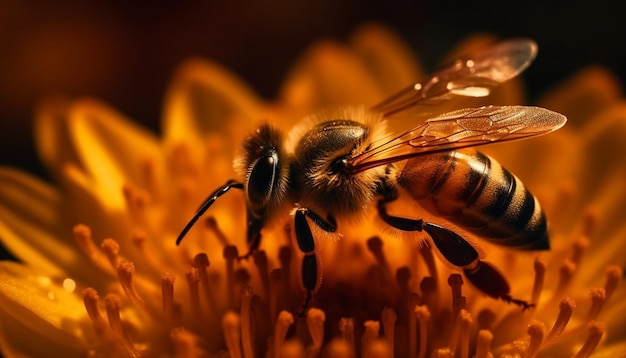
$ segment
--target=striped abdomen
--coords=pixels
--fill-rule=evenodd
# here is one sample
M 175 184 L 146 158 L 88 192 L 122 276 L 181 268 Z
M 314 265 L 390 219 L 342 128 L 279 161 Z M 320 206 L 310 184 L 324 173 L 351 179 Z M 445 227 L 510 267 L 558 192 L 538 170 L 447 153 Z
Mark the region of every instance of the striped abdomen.
M 493 159 L 479 152 L 470 149 L 428 155 L 409 160 L 398 178 L 398 183 L 416 200 L 430 212 L 447 219 L 451 222 L 494 243 L 526 250 L 541 250 L 549 248 L 546 219 L 537 199 L 527 190 L 521 181 Z

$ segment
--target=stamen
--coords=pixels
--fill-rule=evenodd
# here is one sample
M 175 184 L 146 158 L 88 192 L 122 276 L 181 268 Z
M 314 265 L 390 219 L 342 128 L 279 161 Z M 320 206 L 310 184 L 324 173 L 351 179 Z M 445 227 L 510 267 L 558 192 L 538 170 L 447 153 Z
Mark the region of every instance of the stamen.
M 533 286 L 531 299 L 531 303 L 538 304 L 540 297 L 544 284 L 545 280 L 545 276 L 547 265 L 542 257 L 536 257 L 534 263 L 534 268 L 535 274 Z
M 560 336 L 566 327 L 572 315 L 573 310 L 576 306 L 574 300 L 566 296 L 559 305 L 559 314 L 552 328 L 546 337 L 546 341 L 554 340 Z
M 536 321 L 531 322 L 528 328 L 527 332 L 530 336 L 530 340 L 528 344 L 528 347 L 524 356 L 526 358 L 532 358 L 536 356 L 543 342 L 545 335 L 545 327 L 543 323 L 535 320 Z
M 135 270 L 134 263 L 127 261 L 122 261 L 118 263 L 117 268 L 118 278 L 121 284 L 124 291 L 127 296 L 135 306 L 145 311 L 146 309 L 142 299 L 137 293 L 133 284 L 133 274 Z
M 136 224 L 141 227 L 147 227 L 148 221 L 146 217 L 146 208 L 149 202 L 148 193 L 136 187 L 130 183 L 125 183 L 122 188 L 123 195 L 127 204 L 127 207 L 131 217 L 134 219 Z
M 174 345 L 174 349 L 175 353 L 174 357 L 179 358 L 193 358 L 206 355 L 206 352 L 203 352 L 198 346 L 198 341 L 197 337 L 193 334 L 181 328 L 177 328 L 172 330 L 170 337 Z
M 439 305 L 437 283 L 433 277 L 427 276 L 420 281 L 420 290 L 422 294 L 422 303 L 431 308 L 434 312 L 438 311 Z
M 386 341 L 379 338 L 374 339 L 368 344 L 363 352 L 363 358 L 383 358 L 392 357 L 393 353 L 388 345 Z
M 463 280 L 460 274 L 454 274 L 450 275 L 448 279 L 448 283 L 451 289 L 452 305 L 452 311 L 455 316 L 457 315 L 461 307 L 460 306 L 462 294 L 462 290 Z
M 362 337 L 361 344 L 361 348 L 364 353 L 368 350 L 369 346 L 379 335 L 380 327 L 380 323 L 377 321 L 373 321 L 369 320 L 364 323 L 364 331 Z
M 276 320 L 274 331 L 274 358 L 280 358 L 280 354 L 282 351 L 285 340 L 286 335 L 289 328 L 294 322 L 293 316 L 290 312 L 286 311 L 281 311 Z
M 382 319 L 384 337 L 387 343 L 387 347 L 390 352 L 394 352 L 395 325 L 397 318 L 396 312 L 391 308 L 385 307 L 382 312 Z
M 236 313 L 231 311 L 227 311 L 224 315 L 222 319 L 222 328 L 224 335 L 225 342 L 228 350 L 229 356 L 232 358 L 242 358 L 241 343 L 241 321 L 240 316 Z
M 583 253 L 585 252 L 588 247 L 590 243 L 589 238 L 586 236 L 579 236 L 574 242 L 572 245 L 573 250 L 571 259 L 574 264 L 578 266 L 580 263 Z
M 231 245 L 224 247 L 223 254 L 224 260 L 225 258 L 226 273 L 227 295 L 228 301 L 232 308 L 236 307 L 235 294 L 235 279 L 234 275 L 235 267 L 235 262 L 239 256 L 238 255 L 238 251 L 236 246 Z
M 339 330 L 341 334 L 341 338 L 346 341 L 353 351 L 356 351 L 355 327 L 354 323 L 354 319 L 350 318 L 341 318 L 339 322 Z
M 343 339 L 335 338 L 328 343 L 324 352 L 324 357 L 333 358 L 353 358 L 355 355 L 348 342 Z
M 438 281 L 438 272 L 436 262 L 430 245 L 423 245 L 419 251 L 423 258 L 429 272 L 429 276 L 433 278 L 435 285 Z
M 254 358 L 254 339 L 252 335 L 252 328 L 251 326 L 252 322 L 251 303 L 253 295 L 252 287 L 244 287 L 241 291 L 241 308 L 240 312 L 241 320 L 241 336 L 242 340 L 243 352 L 245 358 Z
M 218 240 L 222 247 L 223 246 L 227 246 L 231 245 L 227 236 L 224 232 L 220 229 L 216 219 L 212 216 L 208 216 L 204 221 L 206 228 L 214 234 Z
M 409 267 L 404 266 L 397 269 L 396 274 L 396 281 L 398 285 L 400 292 L 400 298 L 406 300 L 410 295 L 410 286 L 411 272 Z
M 201 311 L 200 305 L 199 284 L 200 280 L 199 269 L 193 266 L 186 274 L 186 280 L 188 285 L 190 301 L 191 311 L 192 317 L 195 322 L 199 322 Z
M 102 251 L 98 249 L 93 240 L 91 230 L 88 226 L 81 224 L 74 226 L 73 233 L 74 237 L 78 245 L 81 249 L 92 262 L 96 266 L 105 272 L 115 276 L 115 271 L 113 267 L 111 267 L 107 258 Z
M 593 232 L 597 225 L 598 220 L 599 216 L 598 208 L 592 206 L 586 207 L 582 221 L 583 221 L 582 234 L 587 237 L 593 237 Z
M 127 334 L 122 323 L 119 310 L 121 305 L 121 300 L 119 296 L 115 294 L 108 294 L 104 297 L 108 320 L 111 328 L 118 336 L 121 339 L 123 348 L 124 348 L 130 357 L 140 357 L 140 353 L 134 346 Z
M 282 288 L 284 284 L 284 273 L 282 269 L 273 269 L 270 275 L 269 296 L 268 298 L 269 304 L 270 320 L 273 320 L 277 315 L 278 310 L 281 308 L 281 297 L 289 297 L 287 296 L 281 296 Z
M 216 300 L 213 294 L 212 286 L 209 279 L 207 270 L 210 265 L 209 257 L 204 253 L 198 253 L 194 258 L 194 264 L 197 269 L 201 285 L 205 294 L 207 301 L 209 305 L 209 312 L 215 313 L 218 312 Z
M 109 238 L 105 238 L 101 244 L 101 248 L 108 260 L 110 264 L 113 268 L 117 267 L 118 262 L 119 246 L 118 242 L 116 240 Z
M 470 327 L 473 321 L 471 314 L 465 309 L 461 309 L 459 315 L 459 321 L 460 331 L 459 335 L 460 349 L 460 357 L 465 357 L 469 358 L 470 331 Z
M 285 342 L 282 349 L 280 353 L 281 358 L 301 358 L 305 357 L 305 353 L 304 348 L 300 340 L 293 339 Z
M 254 263 L 258 270 L 259 276 L 261 281 L 262 293 L 263 295 L 267 296 L 269 292 L 269 281 L 270 283 L 269 275 L 268 260 L 266 252 L 263 250 L 259 250 L 254 253 L 253 258 Z
M 590 356 L 593 352 L 600 342 L 605 332 L 605 326 L 602 322 L 593 321 L 589 323 L 589 333 L 586 340 L 581 348 L 572 358 L 586 358 Z
M 377 263 L 390 278 L 391 273 L 389 265 L 382 248 L 383 246 L 383 242 L 379 236 L 375 236 L 367 240 L 367 246 L 368 250 L 372 253 Z
M 326 319 L 324 311 L 316 308 L 312 308 L 307 311 L 306 318 L 307 327 L 312 340 L 312 344 L 309 348 L 309 352 L 310 356 L 318 356 L 322 346 L 324 337 L 324 323 Z
M 454 356 L 454 354 L 452 350 L 448 348 L 440 348 L 435 351 L 433 357 L 436 358 L 453 358 Z
M 488 358 L 492 357 L 490 350 L 491 343 L 493 339 L 493 334 L 489 330 L 479 329 L 476 345 L 476 352 L 474 358 Z
M 283 285 L 283 297 L 290 297 L 290 293 L 292 290 L 291 284 L 293 276 L 295 273 L 292 269 L 292 258 L 293 254 L 292 249 L 288 246 L 282 246 L 279 250 L 279 258 L 280 266 L 283 271 L 284 275 Z
M 606 281 L 604 286 L 606 299 L 608 301 L 615 291 L 619 282 L 623 276 L 623 270 L 621 267 L 614 265 L 607 267 L 606 276 Z
M 154 202 L 161 202 L 163 197 L 163 193 L 161 189 L 166 187 L 160 183 L 158 179 L 159 177 L 156 172 L 156 164 L 154 158 L 145 158 L 140 161 L 140 166 L 139 164 L 142 179 L 145 186 L 150 196 Z
M 88 288 L 82 291 L 84 305 L 89 317 L 92 321 L 95 330 L 98 335 L 103 336 L 106 331 L 106 324 L 100 312 L 98 307 L 98 303 L 99 297 L 96 290 L 92 288 Z
M 425 358 L 427 349 L 428 337 L 428 332 L 427 323 L 431 316 L 430 312 L 427 306 L 424 305 L 416 306 L 414 312 L 416 317 L 419 324 L 419 349 L 418 358 Z
M 163 272 L 161 281 L 162 297 L 162 305 L 163 311 L 168 322 L 173 325 L 174 321 L 174 285 L 176 277 L 173 273 L 169 272 Z
M 417 357 L 417 340 L 415 339 L 417 336 L 417 318 L 415 312 L 419 299 L 416 294 L 410 294 L 408 302 L 408 338 L 408 351 L 409 357 Z
M 164 265 L 163 260 L 158 257 L 154 252 L 151 246 L 146 242 L 148 242 L 146 234 L 143 230 L 134 230 L 131 236 L 131 240 L 133 244 L 141 254 L 142 256 L 150 266 L 150 267 L 154 268 L 156 272 L 163 272 L 167 271 L 167 267 Z
M 563 295 L 570 283 L 574 273 L 576 269 L 576 265 L 572 262 L 570 260 L 566 260 L 562 265 L 559 270 L 559 280 L 555 291 L 552 300 L 555 301 Z
M 603 306 L 605 301 L 606 295 L 604 288 L 592 288 L 590 291 L 590 297 L 592 301 L 592 304 L 588 312 L 586 320 L 588 322 L 595 320 L 598 316 Z
M 489 330 L 493 328 L 497 316 L 495 312 L 489 308 L 485 308 L 480 311 L 477 316 L 477 321 L 479 330 L 480 329 Z

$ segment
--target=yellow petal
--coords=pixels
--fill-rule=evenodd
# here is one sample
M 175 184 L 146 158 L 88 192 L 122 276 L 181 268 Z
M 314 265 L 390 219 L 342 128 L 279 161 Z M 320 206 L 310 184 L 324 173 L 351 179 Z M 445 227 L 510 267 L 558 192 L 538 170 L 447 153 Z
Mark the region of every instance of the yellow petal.
M 0 168 L 0 237 L 4 245 L 17 257 L 28 264 L 53 274 L 60 274 L 76 260 L 76 253 L 66 243 L 59 239 L 63 230 L 61 222 L 61 197 L 53 188 L 29 175 L 14 169 Z
M 389 96 L 403 88 L 419 80 L 424 74 L 422 67 L 414 55 L 412 50 L 390 29 L 384 26 L 376 24 L 370 24 L 362 27 L 355 32 L 352 38 L 351 43 L 357 53 L 361 58 L 364 64 L 379 86 L 382 90 L 385 97 Z
M 65 357 L 80 356 L 86 356 L 86 341 L 85 333 L 90 330 L 88 319 L 81 300 L 75 293 L 66 291 L 71 289 L 71 285 L 66 283 L 67 290 L 52 281 L 49 276 L 16 263 L 10 262 L 0 262 L 0 307 L 3 350 L 8 349 L 10 353 L 26 356 L 48 356 L 52 354 Z
M 543 96 L 537 105 L 565 114 L 568 118 L 568 126 L 573 126 L 579 128 L 585 124 L 589 119 L 619 100 L 622 91 L 619 84 L 614 76 L 603 68 L 597 67 L 589 67 L 580 71 L 566 81 L 556 86 Z
M 211 133 L 226 137 L 235 133 L 236 138 L 232 138 L 234 143 L 238 143 L 237 139 L 249 130 L 242 130 L 241 126 L 247 127 L 259 120 L 260 101 L 249 87 L 224 68 L 210 61 L 197 59 L 190 59 L 178 69 L 167 92 L 164 109 L 163 130 L 166 143 L 191 143 L 199 146 L 203 141 L 204 136 Z
M 138 185 L 144 185 L 145 175 L 142 169 L 146 162 L 151 161 L 157 177 L 164 176 L 164 167 L 161 148 L 155 136 L 134 124 L 117 112 L 100 102 L 93 100 L 86 99 L 75 102 L 72 107 L 70 115 L 70 130 L 80 161 L 88 174 L 96 184 L 108 193 L 108 204 L 119 209 L 125 207 L 122 189 L 123 185 L 129 182 Z

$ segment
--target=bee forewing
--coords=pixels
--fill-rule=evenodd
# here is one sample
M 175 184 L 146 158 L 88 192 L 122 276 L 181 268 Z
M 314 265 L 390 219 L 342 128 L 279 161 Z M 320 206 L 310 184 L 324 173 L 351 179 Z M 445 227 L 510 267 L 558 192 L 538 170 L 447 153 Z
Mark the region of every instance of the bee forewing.
M 562 127 L 566 121 L 566 117 L 561 114 L 540 107 L 520 106 L 488 106 L 477 108 L 468 108 L 447 113 L 431 119 L 416 127 L 406 132 L 372 143 L 368 150 L 358 154 L 348 161 L 352 172 L 358 172 L 378 166 L 430 153 L 457 149 L 525 138 L 548 133 Z
M 476 56 L 457 60 L 426 78 L 404 89 L 372 108 L 388 116 L 419 104 L 436 104 L 456 96 L 463 97 L 483 97 L 489 95 L 494 87 L 516 76 L 527 68 L 534 59 L 537 53 L 537 46 L 534 41 L 527 39 L 516 39 L 500 43 Z

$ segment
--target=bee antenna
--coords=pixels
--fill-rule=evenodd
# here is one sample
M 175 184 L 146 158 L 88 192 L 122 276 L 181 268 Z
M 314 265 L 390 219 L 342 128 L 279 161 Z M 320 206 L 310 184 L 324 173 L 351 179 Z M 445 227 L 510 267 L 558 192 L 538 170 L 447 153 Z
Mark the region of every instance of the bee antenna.
M 179 245 L 182 240 L 187 233 L 195 223 L 206 211 L 219 197 L 226 193 L 233 188 L 240 189 L 244 189 L 243 183 L 230 179 L 224 185 L 220 187 L 207 197 L 204 202 L 200 206 L 195 214 L 183 229 L 179 235 L 176 241 L 176 245 Z

